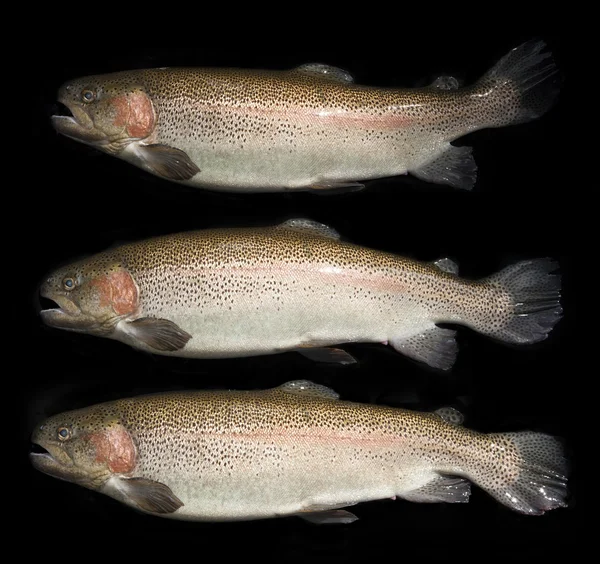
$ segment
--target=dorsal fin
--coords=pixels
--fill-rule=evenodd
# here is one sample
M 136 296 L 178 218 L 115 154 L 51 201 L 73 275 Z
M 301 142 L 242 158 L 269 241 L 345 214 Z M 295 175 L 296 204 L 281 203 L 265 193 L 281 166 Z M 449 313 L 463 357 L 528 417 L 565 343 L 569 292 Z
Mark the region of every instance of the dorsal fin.
M 297 380 L 288 382 L 275 389 L 306 397 L 315 397 L 335 400 L 339 399 L 339 394 L 330 388 L 322 385 L 316 384 L 307 380 Z
M 286 229 L 299 232 L 307 233 L 337 240 L 341 239 L 339 233 L 332 228 L 324 224 L 304 218 L 294 218 L 296 219 L 291 219 L 281 224 L 277 227 L 282 229 Z
M 445 75 L 442 75 L 435 79 L 429 87 L 430 88 L 445 90 L 457 90 L 460 86 L 459 80 L 454 77 Z
M 308 63 L 300 66 L 294 69 L 295 71 L 310 75 L 345 83 L 353 83 L 354 79 L 350 73 L 340 68 L 318 63 Z
M 449 258 L 446 257 L 436 260 L 433 264 L 442 271 L 448 273 L 455 275 L 458 275 L 459 271 L 458 263 Z

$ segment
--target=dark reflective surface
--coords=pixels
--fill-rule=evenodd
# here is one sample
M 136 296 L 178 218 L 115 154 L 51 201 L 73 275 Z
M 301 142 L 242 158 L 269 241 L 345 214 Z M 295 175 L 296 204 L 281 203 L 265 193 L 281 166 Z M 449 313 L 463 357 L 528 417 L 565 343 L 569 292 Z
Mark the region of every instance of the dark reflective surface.
M 480 178 L 472 194 L 404 177 L 370 182 L 364 192 L 332 197 L 298 194 L 238 195 L 197 190 L 162 181 L 130 165 L 54 134 L 49 121 L 57 88 L 65 80 L 82 75 L 150 66 L 231 66 L 287 68 L 315 60 L 350 70 L 360 83 L 384 86 L 412 86 L 430 83 L 438 74 L 452 74 L 471 83 L 509 50 L 532 35 L 471 37 L 426 35 L 417 40 L 399 38 L 394 54 L 375 45 L 351 42 L 329 50 L 298 46 L 292 50 L 197 48 L 87 48 L 84 53 L 54 46 L 40 53 L 35 88 L 29 89 L 30 146 L 36 157 L 30 168 L 37 180 L 14 182 L 22 219 L 9 245 L 18 244 L 17 273 L 18 291 L 5 296 L 18 329 L 9 340 L 9 352 L 19 359 L 9 378 L 16 379 L 20 397 L 15 406 L 20 423 L 18 466 L 24 503 L 37 522 L 69 523 L 71 534 L 125 527 L 128 531 L 195 542 L 233 542 L 255 552 L 267 537 L 270 551 L 299 555 L 320 552 L 342 558 L 392 542 L 397 558 L 405 544 L 465 551 L 474 538 L 500 548 L 532 550 L 539 554 L 574 541 L 575 506 L 536 518 L 514 514 L 475 487 L 469 505 L 450 505 L 384 501 L 356 506 L 359 522 L 347 527 L 315 527 L 296 519 L 226 524 L 183 523 L 140 515 L 106 497 L 34 472 L 27 459 L 29 434 L 37 421 L 54 413 L 128 395 L 185 388 L 265 388 L 303 377 L 333 387 L 346 399 L 427 410 L 450 404 L 465 413 L 467 426 L 483 431 L 535 430 L 563 436 L 573 460 L 576 404 L 584 386 L 575 362 L 575 311 L 572 242 L 574 195 L 585 187 L 571 185 L 565 160 L 567 110 L 572 100 L 567 80 L 558 105 L 539 121 L 514 127 L 476 132 L 459 141 L 473 146 Z M 526 348 L 508 347 L 466 329 L 459 329 L 460 355 L 452 373 L 442 373 L 427 369 L 380 345 L 354 345 L 346 347 L 360 362 L 350 367 L 315 364 L 296 354 L 229 360 L 193 361 L 146 355 L 114 341 L 48 329 L 41 324 L 36 288 L 45 274 L 56 266 L 118 243 L 163 233 L 216 226 L 272 223 L 292 217 L 306 217 L 331 225 L 346 238 L 359 244 L 428 261 L 447 255 L 458 261 L 463 276 L 483 277 L 514 261 L 531 257 L 554 257 L 562 265 L 564 317 L 546 342 Z M 568 76 L 564 39 L 559 35 L 543 35 L 562 70 Z M 54 533 L 48 528 L 38 533 L 52 540 Z M 575 473 L 570 487 L 576 494 Z

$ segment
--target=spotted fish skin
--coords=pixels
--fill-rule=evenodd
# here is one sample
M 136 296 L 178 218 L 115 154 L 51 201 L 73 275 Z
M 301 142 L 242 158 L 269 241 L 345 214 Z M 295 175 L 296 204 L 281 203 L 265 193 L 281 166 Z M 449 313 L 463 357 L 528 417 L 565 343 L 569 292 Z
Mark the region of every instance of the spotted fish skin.
M 437 414 L 340 401 L 331 390 L 302 380 L 264 391 L 175 392 L 120 400 L 54 416 L 45 422 L 33 433 L 32 441 L 48 450 L 49 455 L 32 455 L 32 461 L 40 470 L 73 482 L 70 473 L 78 472 L 78 483 L 107 494 L 135 508 L 175 519 L 220 521 L 257 519 L 290 515 L 309 515 L 366 501 L 396 497 L 419 502 L 468 502 L 470 490 L 468 480 L 477 484 L 502 503 L 525 514 L 538 514 L 565 505 L 566 465 L 560 444 L 552 437 L 536 433 L 481 434 L 446 421 Z M 109 450 L 130 462 L 125 468 L 97 470 L 98 463 Z M 154 496 L 146 506 L 147 497 L 158 491 L 177 502 L 172 505 L 156 503 Z M 83 450 L 81 445 L 99 444 L 98 436 L 110 443 L 111 449 Z M 57 430 L 67 428 L 70 438 L 56 445 Z M 94 482 L 85 482 L 80 476 L 93 467 Z
M 41 294 L 58 302 L 61 309 L 42 311 L 43 319 L 52 326 L 114 338 L 149 352 L 193 358 L 216 358 L 250 356 L 296 350 L 300 352 L 348 342 L 390 343 L 397 351 L 441 369 L 451 368 L 457 351 L 453 330 L 437 328 L 436 323 L 460 323 L 504 341 L 525 343 L 543 340 L 560 317 L 559 278 L 549 274 L 557 265 L 545 259 L 521 262 L 494 276 L 478 281 L 465 280 L 430 263 L 423 263 L 341 241 L 336 232 L 307 220 L 292 220 L 279 226 L 247 229 L 217 229 L 164 236 L 122 246 L 57 270 L 43 283 Z M 72 289 L 63 286 L 72 280 Z
M 541 42 L 530 42 L 514 49 L 476 84 L 463 88 L 444 86 L 401 90 L 355 85 L 345 72 L 322 65 L 308 65 L 289 71 L 195 68 L 146 69 L 86 77 L 68 82 L 59 90 L 59 100 L 70 108 L 74 117 L 53 117 L 57 131 L 122 158 L 158 176 L 193 186 L 232 191 L 328 190 L 347 186 L 356 187 L 358 181 L 412 173 L 423 179 L 462 188 L 472 188 L 477 171 L 470 149 L 450 146 L 450 142 L 474 130 L 523 122 L 539 117 L 550 107 L 556 95 L 555 68 Z

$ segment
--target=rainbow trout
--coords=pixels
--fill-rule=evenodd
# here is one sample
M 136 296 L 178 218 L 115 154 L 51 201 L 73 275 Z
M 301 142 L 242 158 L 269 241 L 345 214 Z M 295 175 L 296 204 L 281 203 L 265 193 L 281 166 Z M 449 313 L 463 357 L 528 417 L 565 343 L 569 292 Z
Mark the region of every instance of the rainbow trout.
M 476 181 L 476 167 L 470 148 L 450 145 L 452 141 L 478 129 L 505 126 L 525 122 L 541 116 L 552 104 L 558 92 L 555 66 L 543 42 L 528 42 L 512 50 L 475 84 L 461 89 L 453 77 L 441 77 L 429 87 L 412 89 L 376 88 L 356 85 L 346 71 L 320 64 L 308 64 L 289 71 L 195 68 L 170 68 L 137 70 L 80 78 L 66 83 L 59 89 L 58 101 L 68 108 L 70 115 L 53 115 L 52 122 L 58 132 L 125 160 L 159 177 L 189 185 L 227 191 L 252 192 L 294 190 L 360 190 L 360 181 L 410 173 L 424 180 L 470 190 Z
M 439 323 L 459 323 L 508 343 L 533 343 L 544 339 L 561 316 L 559 276 L 550 274 L 557 265 L 546 258 L 517 263 L 486 279 L 475 281 L 458 278 L 456 265 L 446 258 L 434 263 L 422 263 L 340 241 L 338 233 L 325 225 L 298 218 L 273 227 L 242 229 L 218 229 L 168 235 L 118 247 L 58 269 L 43 282 L 40 296 L 54 301 L 60 307 L 41 311 L 44 322 L 54 327 L 112 338 L 149 352 L 185 357 L 206 358 L 238 357 L 296 351 L 316 360 L 353 362 L 351 355 L 330 346 L 350 342 L 388 343 L 399 352 L 437 368 L 449 369 L 457 353 L 455 331 L 435 325 Z
M 566 463 L 559 442 L 550 436 L 532 432 L 482 434 L 462 427 L 460 413 L 448 407 L 432 414 L 342 401 L 331 389 L 302 380 L 264 391 L 200 391 L 167 393 L 119 400 L 53 416 L 35 429 L 32 439 L 38 450 L 30 455 L 33 466 L 45 473 L 103 493 L 143 512 L 176 519 L 218 521 L 245 520 L 297 515 L 318 523 L 350 523 L 357 517 L 342 508 L 366 501 L 397 497 L 416 502 L 468 502 L 472 481 L 510 509 L 533 516 L 566 505 Z

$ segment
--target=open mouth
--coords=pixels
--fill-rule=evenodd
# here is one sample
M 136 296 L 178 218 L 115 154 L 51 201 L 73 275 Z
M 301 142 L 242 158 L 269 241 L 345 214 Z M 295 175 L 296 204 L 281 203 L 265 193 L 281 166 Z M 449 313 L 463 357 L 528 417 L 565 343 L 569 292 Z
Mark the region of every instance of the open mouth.
M 48 474 L 54 475 L 53 469 L 58 467 L 59 464 L 49 451 L 37 443 L 32 442 L 30 448 L 29 457 L 31 462 L 36 469 Z
M 69 118 L 74 119 L 73 112 L 66 105 L 61 102 L 56 102 L 54 105 L 53 117 L 65 117 Z
M 40 311 L 46 311 L 55 310 L 55 309 L 62 310 L 61 309 L 57 302 L 49 298 L 41 296 L 39 300 L 40 307 Z
M 76 113 L 71 110 L 67 105 L 61 102 L 56 102 L 53 107 L 54 112 L 51 118 L 54 125 L 61 133 L 72 130 L 74 128 L 81 128 L 82 125 L 76 116 Z
M 65 461 L 58 461 L 47 449 L 36 443 L 32 442 L 29 457 L 31 463 L 35 469 L 53 477 L 64 480 L 70 480 L 70 475 L 66 472 Z
M 69 306 L 72 305 L 72 302 L 58 298 L 55 300 L 41 295 L 40 300 L 41 310 L 40 312 L 42 316 L 73 315 L 78 313 L 77 309 Z
M 52 457 L 48 450 L 36 443 L 31 443 L 30 451 L 30 455 L 35 456 L 39 456 Z
M 66 297 L 61 295 L 48 295 L 52 292 L 46 292 L 42 289 L 39 296 L 40 310 L 40 315 L 44 323 L 48 325 L 57 327 L 68 328 L 78 321 L 81 315 L 81 311 L 75 303 Z
M 65 102 L 57 101 L 55 105 L 56 112 L 51 118 L 52 123 L 57 132 L 80 141 L 89 143 L 103 139 L 105 136 L 99 131 L 95 129 L 93 121 L 84 109 L 76 103 L 66 100 Z
M 81 313 L 79 309 L 71 299 L 64 295 L 56 292 L 46 283 L 42 285 L 39 291 L 39 301 L 41 309 L 41 313 L 48 312 L 59 312 L 71 315 L 77 315 Z

